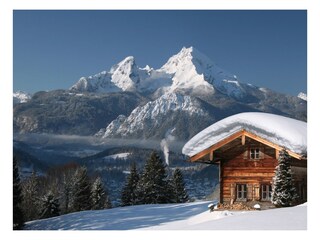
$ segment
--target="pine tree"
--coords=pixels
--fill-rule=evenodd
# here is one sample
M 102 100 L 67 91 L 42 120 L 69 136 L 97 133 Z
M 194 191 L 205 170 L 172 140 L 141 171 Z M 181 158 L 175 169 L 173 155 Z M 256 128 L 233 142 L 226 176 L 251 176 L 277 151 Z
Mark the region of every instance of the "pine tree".
M 76 171 L 74 175 L 72 194 L 73 195 L 72 210 L 74 211 L 78 211 L 89 210 L 92 208 L 91 189 L 91 185 L 90 180 L 87 174 L 87 170 L 85 167 L 81 167 L 76 170 Z
M 293 176 L 289 160 L 290 157 L 288 153 L 285 149 L 280 151 L 278 161 L 278 165 L 276 168 L 275 175 L 273 179 L 272 188 L 272 192 L 271 201 L 275 206 L 280 207 L 285 207 L 292 206 L 297 199 L 298 197 L 296 189 L 294 186 L 293 181 Z
M 162 160 L 156 152 L 153 152 L 150 157 L 147 161 L 144 168 L 142 175 L 137 187 L 138 202 L 141 204 L 167 203 L 170 202 L 170 198 L 168 188 L 168 184 L 166 172 L 165 167 Z
M 22 229 L 24 225 L 24 217 L 21 205 L 22 203 L 23 198 L 22 193 L 20 179 L 18 166 L 16 158 L 14 156 L 13 161 L 13 229 L 16 230 Z
M 126 183 L 122 191 L 121 200 L 121 205 L 124 206 L 133 205 L 137 204 L 138 199 L 137 192 L 137 185 L 139 181 L 140 177 L 137 171 L 136 165 L 134 161 L 133 164 L 131 166 L 130 173 L 127 178 Z
M 107 208 L 111 208 L 111 204 L 109 200 L 103 183 L 101 178 L 99 177 L 97 177 L 94 182 L 92 186 L 92 191 L 91 195 L 92 201 L 92 209 L 94 210 L 98 210 Z
M 182 171 L 181 173 L 180 169 L 176 168 L 174 172 L 172 181 L 171 182 L 173 193 L 173 201 L 176 203 L 183 203 L 188 201 L 188 195 L 185 189 L 185 184 L 183 178 Z
M 53 193 L 50 191 L 41 198 L 40 199 L 40 218 L 48 218 L 52 217 L 57 216 L 60 214 L 60 208 L 59 199 L 55 197 Z

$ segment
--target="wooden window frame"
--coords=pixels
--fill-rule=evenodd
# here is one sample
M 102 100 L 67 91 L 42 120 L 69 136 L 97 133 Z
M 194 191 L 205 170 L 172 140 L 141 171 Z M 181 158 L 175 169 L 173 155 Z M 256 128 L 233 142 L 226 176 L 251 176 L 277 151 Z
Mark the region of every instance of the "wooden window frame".
M 252 160 L 260 160 L 261 158 L 261 149 L 258 147 L 250 147 L 249 152 L 249 159 Z
M 239 183 L 237 183 L 236 186 L 236 201 L 246 201 L 247 199 L 248 189 L 247 184 Z
M 261 196 L 260 194 L 261 201 L 271 201 L 272 185 L 269 183 L 262 183 L 260 186 L 260 190 Z

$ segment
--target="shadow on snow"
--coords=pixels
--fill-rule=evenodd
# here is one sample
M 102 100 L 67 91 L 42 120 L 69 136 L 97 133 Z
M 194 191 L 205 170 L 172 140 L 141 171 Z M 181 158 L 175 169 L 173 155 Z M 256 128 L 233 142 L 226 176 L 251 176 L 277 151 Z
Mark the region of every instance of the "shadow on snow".
M 26 224 L 26 229 L 29 230 L 125 230 L 143 228 L 157 225 L 173 221 L 183 220 L 200 213 L 207 211 L 208 202 L 198 202 L 200 203 L 174 204 L 158 204 L 142 205 L 126 207 L 122 207 L 104 210 L 86 211 L 68 214 L 57 217 L 47 219 L 31 221 Z

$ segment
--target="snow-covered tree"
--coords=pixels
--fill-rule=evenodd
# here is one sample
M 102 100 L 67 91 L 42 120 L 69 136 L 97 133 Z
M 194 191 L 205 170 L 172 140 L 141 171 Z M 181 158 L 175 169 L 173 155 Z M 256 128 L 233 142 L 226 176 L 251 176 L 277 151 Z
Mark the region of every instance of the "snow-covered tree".
M 275 206 L 280 207 L 287 207 L 293 205 L 295 201 L 298 197 L 296 189 L 293 183 L 293 176 L 291 168 L 289 161 L 290 157 L 288 153 L 285 149 L 284 149 L 280 151 L 278 161 L 278 165 L 276 168 L 275 175 L 273 179 L 272 186 L 272 192 L 271 201 Z
M 153 152 L 150 157 L 147 161 L 144 168 L 141 178 L 138 183 L 137 188 L 138 202 L 141 204 L 169 203 L 172 196 L 169 196 L 167 176 L 165 167 L 162 160 L 156 152 Z
M 91 189 L 91 183 L 87 173 L 87 169 L 85 167 L 81 167 L 76 170 L 74 177 L 72 189 L 73 200 L 72 205 L 72 210 L 75 211 L 79 211 L 88 210 L 92 208 Z
M 137 204 L 138 197 L 137 196 L 137 185 L 139 181 L 140 178 L 138 173 L 137 170 L 135 162 L 133 162 L 133 164 L 131 166 L 130 173 L 127 178 L 126 181 L 126 183 L 122 191 L 121 200 L 121 205 L 124 206 L 133 205 Z
M 16 158 L 14 156 L 13 161 L 13 229 L 15 230 L 22 229 L 24 225 L 24 216 L 21 205 L 22 203 L 23 198 L 22 194 L 21 185 L 20 179 L 18 166 Z
M 92 186 L 92 191 L 91 195 L 92 201 L 92 209 L 94 210 L 98 210 L 107 208 L 111 208 L 111 204 L 108 198 L 107 193 L 105 190 L 105 188 L 101 178 L 99 177 L 97 177 L 93 183 Z
M 188 201 L 188 195 L 186 191 L 182 173 L 179 168 L 176 168 L 173 175 L 173 179 L 171 181 L 173 196 L 173 201 L 176 203 L 183 203 Z
M 40 199 L 40 218 L 48 218 L 52 217 L 57 216 L 60 214 L 60 207 L 59 200 L 56 196 L 55 198 L 54 194 L 50 191 L 41 198 Z

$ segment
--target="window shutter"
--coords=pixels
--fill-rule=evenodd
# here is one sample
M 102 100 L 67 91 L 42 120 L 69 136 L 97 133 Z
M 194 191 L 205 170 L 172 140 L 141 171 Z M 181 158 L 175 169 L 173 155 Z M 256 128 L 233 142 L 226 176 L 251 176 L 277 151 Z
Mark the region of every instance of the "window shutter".
M 259 184 L 255 184 L 254 187 L 254 193 L 253 200 L 258 200 L 259 202 L 260 198 L 260 185 Z
M 259 159 L 264 159 L 264 149 L 262 148 L 260 148 L 259 153 Z
M 252 184 L 248 184 L 247 187 L 247 200 L 252 200 L 253 196 L 253 185 Z
M 236 184 L 232 183 L 231 185 L 230 183 L 230 203 L 233 204 L 236 198 Z
M 243 159 L 248 159 L 248 149 L 246 148 L 243 154 Z

